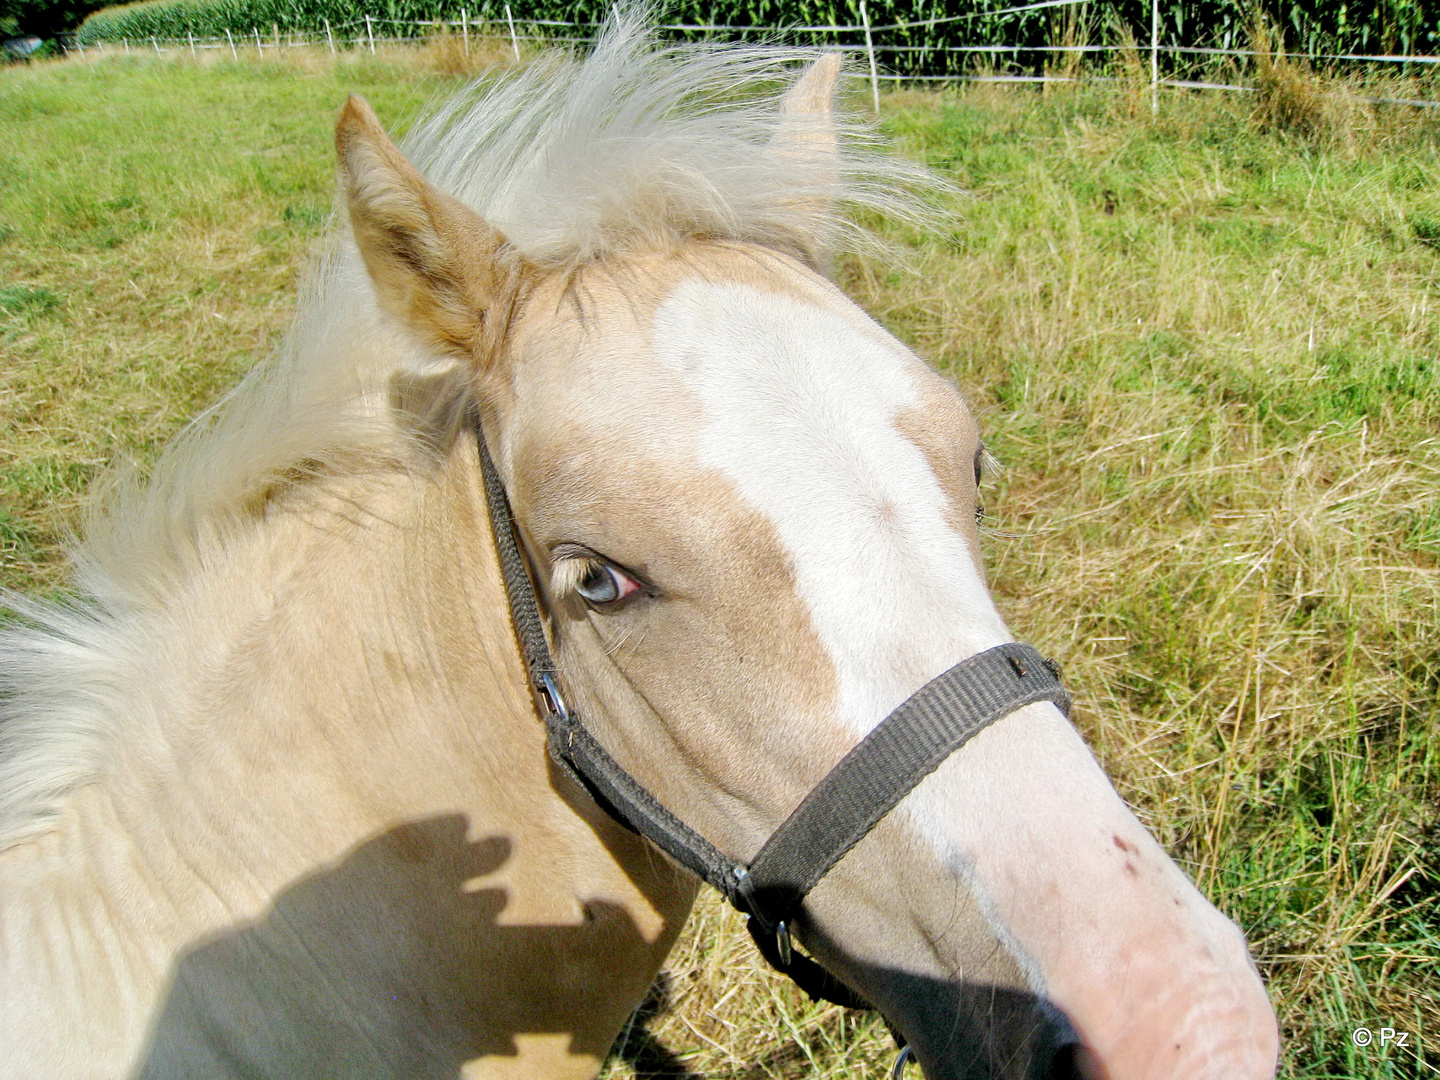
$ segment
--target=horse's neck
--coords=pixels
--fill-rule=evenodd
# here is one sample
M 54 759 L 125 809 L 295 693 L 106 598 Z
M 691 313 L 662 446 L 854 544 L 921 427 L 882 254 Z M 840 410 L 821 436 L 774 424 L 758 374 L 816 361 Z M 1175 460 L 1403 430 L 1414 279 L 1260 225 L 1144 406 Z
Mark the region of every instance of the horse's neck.
M 300 992 L 305 1030 L 282 1058 L 259 1067 L 295 1076 L 346 1058 L 367 1075 L 414 1072 L 394 1055 L 430 1039 L 420 1055 L 453 1063 L 496 1053 L 513 1061 L 518 1039 L 541 1039 L 532 1074 L 584 1074 L 652 976 L 689 904 L 690 891 L 578 798 L 570 800 L 588 821 L 555 795 L 510 629 L 474 467 L 461 445 L 434 478 L 370 478 L 363 493 L 338 489 L 277 515 L 188 584 L 182 601 L 155 616 L 130 692 L 152 729 L 116 760 L 103 783 L 77 794 L 52 835 L 0 857 L 4 961 L 0 984 L 49 988 L 51 1016 L 70 1014 L 123 1044 L 154 1023 L 150 1046 L 133 1045 L 144 1075 L 222 1068 L 200 1035 L 225 1015 L 266 1028 L 296 1011 L 260 1016 Z M 541 985 L 558 949 L 572 969 L 558 991 Z M 113 992 L 96 994 L 95 973 L 102 969 Z M 115 1013 L 112 1025 L 95 1024 L 101 1006 Z M 598 1007 L 599 1024 L 569 1015 Z M 11 933 L 29 919 L 29 946 Z

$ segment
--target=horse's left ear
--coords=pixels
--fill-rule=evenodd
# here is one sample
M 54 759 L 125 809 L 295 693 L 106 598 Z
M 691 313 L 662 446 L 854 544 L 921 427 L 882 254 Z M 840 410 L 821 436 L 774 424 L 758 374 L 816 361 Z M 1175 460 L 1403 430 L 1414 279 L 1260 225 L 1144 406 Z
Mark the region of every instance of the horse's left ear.
M 823 260 L 839 169 L 839 154 L 834 101 L 841 64 L 839 55 L 831 52 L 810 65 L 784 96 L 780 104 L 780 119 L 771 140 L 771 149 L 782 155 L 803 160 L 813 181 L 793 196 L 793 203 L 811 219 L 813 234 L 803 243 L 806 260 L 817 267 Z
M 391 142 L 367 102 L 356 96 L 349 97 L 336 127 L 337 156 L 354 235 L 382 306 L 398 318 L 433 349 L 482 364 L 490 361 L 516 295 L 521 261 L 506 242 L 505 237 L 459 201 L 431 186 Z
M 838 152 L 835 125 L 834 99 L 841 66 L 839 53 L 828 53 L 808 67 L 782 98 L 780 107 L 781 122 L 772 142 L 777 148 L 807 155 L 826 154 L 833 158 Z

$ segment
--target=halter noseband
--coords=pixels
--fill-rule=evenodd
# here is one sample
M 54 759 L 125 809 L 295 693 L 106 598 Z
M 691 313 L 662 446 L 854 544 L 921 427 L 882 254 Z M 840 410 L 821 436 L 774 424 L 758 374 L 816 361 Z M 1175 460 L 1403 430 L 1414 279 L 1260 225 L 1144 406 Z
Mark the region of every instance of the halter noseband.
M 477 420 L 476 431 L 489 514 L 512 618 L 533 693 L 546 724 L 548 752 L 555 763 L 581 785 L 614 820 L 642 836 L 720 892 L 749 919 L 749 930 L 767 961 L 794 980 L 810 996 L 857 1009 L 871 1006 L 813 961 L 791 949 L 790 928 L 808 894 L 827 872 L 924 778 L 984 727 L 1028 704 L 1049 700 L 1068 714 L 1071 696 L 1061 683 L 1056 665 L 1027 644 L 1007 643 L 968 658 L 925 684 L 877 725 L 807 795 L 746 866 L 729 857 L 668 810 L 612 758 L 568 706 L 560 690 L 536 596 L 520 547 L 513 513 Z

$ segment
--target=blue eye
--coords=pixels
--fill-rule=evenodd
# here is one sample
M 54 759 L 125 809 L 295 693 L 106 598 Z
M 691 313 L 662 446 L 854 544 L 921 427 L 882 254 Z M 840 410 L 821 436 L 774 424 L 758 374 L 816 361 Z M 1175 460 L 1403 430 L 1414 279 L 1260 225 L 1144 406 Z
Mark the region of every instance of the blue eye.
M 615 602 L 639 590 L 640 584 L 613 564 L 599 560 L 592 560 L 587 573 L 576 586 L 577 591 L 584 600 L 595 606 L 604 606 Z

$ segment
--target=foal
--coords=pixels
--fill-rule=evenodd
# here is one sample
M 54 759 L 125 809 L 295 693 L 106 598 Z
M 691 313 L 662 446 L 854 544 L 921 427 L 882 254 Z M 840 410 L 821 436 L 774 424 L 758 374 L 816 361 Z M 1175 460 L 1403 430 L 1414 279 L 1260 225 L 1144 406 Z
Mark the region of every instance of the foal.
M 695 884 L 548 766 L 497 572 L 469 416 L 477 412 L 518 518 L 567 691 L 608 750 L 671 810 L 733 857 L 746 859 L 835 761 L 914 689 L 963 658 L 1011 639 L 985 588 L 975 521 L 979 431 L 957 392 L 856 308 L 819 271 L 835 229 L 834 196 L 895 207 L 883 184 L 912 174 L 844 150 L 830 106 L 838 66 L 823 60 L 793 85 L 776 112 L 734 102 L 743 88 L 776 72 L 767 51 L 658 52 L 623 18 L 584 65 L 533 70 L 432 120 L 410 143 L 429 181 L 388 140 L 366 104 L 351 98 L 336 131 L 350 229 L 275 369 L 258 374 L 216 420 L 172 449 L 151 487 L 104 517 L 82 562 L 83 607 L 26 609 L 33 623 L 0 644 L 7 752 L 0 838 L 0 1077 L 589 1077 L 657 971 L 694 897 Z M 812 892 L 796 936 L 832 971 L 875 1003 L 909 1041 L 927 1077 L 1257 1078 L 1274 1074 L 1275 1021 L 1239 931 L 1203 899 L 1117 797 L 1074 730 L 1053 706 L 1039 703 L 990 726 L 920 786 Z

